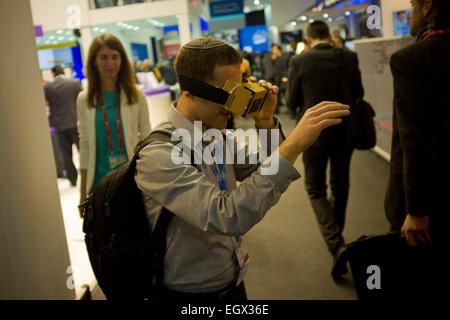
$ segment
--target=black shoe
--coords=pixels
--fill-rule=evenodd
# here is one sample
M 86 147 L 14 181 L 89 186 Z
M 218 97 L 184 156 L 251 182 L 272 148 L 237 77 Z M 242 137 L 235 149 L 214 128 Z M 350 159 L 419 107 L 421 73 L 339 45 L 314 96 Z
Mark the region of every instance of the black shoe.
M 346 247 L 345 242 L 338 247 L 338 248 L 336 252 L 333 256 L 333 262 L 332 271 L 331 273 L 333 278 L 335 279 L 339 278 L 348 272 L 347 267 L 348 256 L 347 255 Z

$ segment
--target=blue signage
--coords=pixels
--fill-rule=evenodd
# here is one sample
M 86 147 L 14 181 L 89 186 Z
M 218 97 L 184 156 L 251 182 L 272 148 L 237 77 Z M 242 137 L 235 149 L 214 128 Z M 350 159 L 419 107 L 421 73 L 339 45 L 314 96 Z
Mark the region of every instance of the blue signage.
M 239 30 L 239 34 L 240 48 L 241 51 L 262 52 L 269 52 L 269 43 L 268 30 L 266 25 L 259 25 L 257 26 L 250 26 Z
M 210 16 L 213 17 L 225 16 L 229 15 L 242 14 L 243 12 L 243 0 L 226 0 L 222 1 L 211 1 L 210 4 Z

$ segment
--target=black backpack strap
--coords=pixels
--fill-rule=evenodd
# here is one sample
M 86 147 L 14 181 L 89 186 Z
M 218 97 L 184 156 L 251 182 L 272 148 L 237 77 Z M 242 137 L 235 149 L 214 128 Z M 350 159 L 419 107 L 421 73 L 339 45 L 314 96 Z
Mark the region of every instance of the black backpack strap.
M 158 218 L 154 229 L 152 235 L 156 241 L 156 267 L 155 271 L 156 283 L 157 288 L 163 286 L 164 264 L 166 245 L 166 235 L 169 224 L 174 215 L 173 213 L 164 207 L 162 207 L 162 210 Z M 152 131 L 147 138 L 138 142 L 134 150 L 134 155 L 130 163 L 131 168 L 135 169 L 136 163 L 139 156 L 139 152 L 145 147 L 151 143 L 158 141 L 169 142 L 176 146 L 181 141 L 172 141 L 170 132 L 158 130 L 159 131 Z M 191 148 L 191 164 L 195 166 L 194 161 L 194 153 Z
M 139 156 L 139 152 L 148 145 L 156 141 L 169 142 L 175 145 L 179 144 L 182 140 L 171 140 L 171 133 L 160 130 L 156 131 L 152 131 L 144 140 L 139 141 L 134 149 L 134 155 L 130 162 L 130 166 L 133 170 L 136 166 L 136 162 Z M 191 164 L 195 167 L 194 155 L 194 151 L 191 147 L 191 155 L 190 153 L 191 160 Z
M 160 215 L 158 218 L 155 228 L 153 232 L 153 236 L 157 239 L 156 264 L 156 286 L 160 288 L 163 284 L 164 263 L 166 244 L 166 235 L 167 229 L 171 220 L 174 215 L 172 212 L 163 207 Z

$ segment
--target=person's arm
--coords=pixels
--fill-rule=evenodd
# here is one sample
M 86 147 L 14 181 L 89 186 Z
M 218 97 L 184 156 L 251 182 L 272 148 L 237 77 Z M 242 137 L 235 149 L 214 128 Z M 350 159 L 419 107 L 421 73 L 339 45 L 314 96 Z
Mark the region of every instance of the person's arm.
M 84 115 L 84 108 L 86 108 L 87 101 L 78 95 L 77 102 L 77 119 L 78 117 L 77 126 L 79 136 L 80 152 L 80 171 L 81 175 L 80 194 L 80 199 L 79 204 L 82 204 L 86 200 L 87 192 L 86 186 L 87 172 L 89 156 L 89 147 L 85 124 L 86 126 Z M 83 217 L 83 210 L 80 209 L 80 216 Z
M 80 172 L 81 177 L 80 192 L 80 199 L 79 203 L 80 205 L 84 203 L 86 201 L 87 195 L 86 190 L 86 186 L 87 170 L 85 169 L 81 169 Z M 83 218 L 84 218 L 84 208 L 79 208 L 80 217 Z
M 407 237 L 409 245 L 429 242 L 428 227 L 428 218 L 423 218 L 430 215 L 428 204 L 434 197 L 433 190 L 430 186 L 435 185 L 436 175 L 431 172 L 437 160 L 436 150 L 442 147 L 435 144 L 434 115 L 431 109 L 424 113 L 424 107 L 430 104 L 428 93 L 425 89 L 427 78 L 423 71 L 423 65 L 415 62 L 414 58 L 403 50 L 391 56 L 391 69 L 394 79 L 394 88 L 397 113 L 397 126 L 399 134 L 399 141 L 403 155 L 403 181 L 406 205 L 407 218 L 401 232 Z
M 139 105 L 139 129 L 138 127 L 139 133 L 139 140 L 142 140 L 146 138 L 150 132 L 151 131 L 151 127 L 149 115 L 149 111 L 146 97 L 145 96 L 140 89 L 139 91 L 140 100 Z
M 354 61 L 354 68 L 352 76 L 352 100 L 353 102 L 364 97 L 364 90 L 361 77 L 361 73 L 359 67 L 359 62 L 358 57 L 356 53 L 350 52 L 355 56 L 353 57 Z
M 241 183 L 236 190 L 228 191 L 222 190 L 208 179 L 206 175 L 191 165 L 177 165 L 173 163 L 171 155 L 173 147 L 172 143 L 154 143 L 146 147 L 141 151 L 137 166 L 136 182 L 143 194 L 144 199 L 151 198 L 191 225 L 204 231 L 224 235 L 243 235 L 254 225 L 262 219 L 269 209 L 279 201 L 282 193 L 286 190 L 290 183 L 300 177 L 293 164 L 299 155 L 315 141 L 323 129 L 334 124 L 341 123 L 338 118 L 349 114 L 349 107 L 337 103 L 323 102 L 309 110 L 285 142 L 267 160 L 263 162 L 260 168 Z M 263 168 L 274 161 L 278 161 L 278 170 L 270 175 L 262 173 Z
M 334 102 L 325 101 L 311 108 L 307 109 L 305 113 L 293 131 L 280 146 L 279 151 L 291 164 L 294 164 L 299 155 L 310 147 L 317 139 L 322 131 L 327 128 L 342 122 L 342 117 L 349 115 L 349 106 Z
M 287 76 L 288 80 L 286 94 L 286 104 L 290 110 L 295 111 L 297 107 L 301 107 L 304 105 L 302 93 L 301 88 L 301 79 L 299 75 L 300 72 L 298 63 L 301 58 L 300 56 L 295 56 L 290 58 Z

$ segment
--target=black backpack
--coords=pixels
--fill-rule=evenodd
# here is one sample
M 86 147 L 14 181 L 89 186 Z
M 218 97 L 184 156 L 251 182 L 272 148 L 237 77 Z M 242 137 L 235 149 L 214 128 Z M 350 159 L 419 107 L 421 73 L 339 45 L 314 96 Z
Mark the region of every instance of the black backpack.
M 155 141 L 168 141 L 174 144 L 179 141 L 171 141 L 171 136 L 161 131 L 154 131 L 144 140 L 139 142 L 135 149 L 134 157 L 129 162 L 107 174 L 99 183 L 83 205 L 85 209 L 83 228 L 87 250 L 92 268 L 99 285 L 107 299 L 143 299 L 150 298 L 155 295 L 162 284 L 167 228 L 173 215 L 170 211 L 164 208 L 152 233 L 148 223 L 142 195 L 134 180 L 136 164 L 139 152 L 148 144 Z

